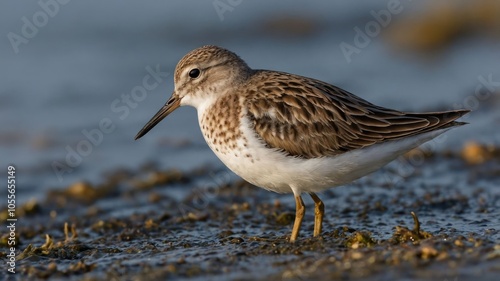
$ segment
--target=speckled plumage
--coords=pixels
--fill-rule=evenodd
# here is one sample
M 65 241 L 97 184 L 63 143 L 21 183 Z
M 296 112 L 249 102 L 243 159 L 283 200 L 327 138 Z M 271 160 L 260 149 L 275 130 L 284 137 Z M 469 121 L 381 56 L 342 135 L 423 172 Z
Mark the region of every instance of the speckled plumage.
M 315 193 L 328 188 L 348 183 L 378 169 L 402 154 L 435 137 L 452 127 L 464 124 L 455 120 L 469 111 L 463 110 L 427 113 L 408 113 L 377 106 L 333 85 L 314 79 L 277 71 L 253 70 L 236 54 L 217 46 L 204 46 L 190 52 L 181 59 L 175 70 L 175 91 L 165 105 L 144 127 L 135 138 L 141 137 L 179 106 L 188 105 L 196 108 L 201 131 L 208 145 L 227 167 L 250 183 L 275 192 L 293 192 L 296 200 L 296 218 L 290 240 L 294 241 L 297 237 L 305 210 L 301 195 L 304 191 L 309 193 L 315 202 L 315 221 L 314 236 L 320 235 L 323 212 L 323 204 Z
M 271 71 L 256 71 L 249 80 L 246 88 L 239 94 L 245 97 L 245 106 L 248 110 L 248 116 L 253 123 L 253 128 L 269 147 L 279 149 L 293 156 L 304 158 L 312 158 L 333 156 L 353 150 L 388 141 L 400 139 L 447 127 L 462 124 L 453 121 L 469 111 L 463 110 L 420 114 L 416 113 L 406 113 L 374 105 L 344 90 L 321 81 L 286 73 Z

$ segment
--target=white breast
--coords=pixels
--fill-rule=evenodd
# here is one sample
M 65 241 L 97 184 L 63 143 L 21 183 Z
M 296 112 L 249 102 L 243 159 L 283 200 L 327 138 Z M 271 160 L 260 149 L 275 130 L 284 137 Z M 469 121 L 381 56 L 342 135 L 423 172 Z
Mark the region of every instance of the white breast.
M 333 187 L 349 183 L 382 167 L 402 154 L 435 137 L 447 130 L 440 130 L 401 140 L 388 142 L 330 157 L 307 159 L 289 156 L 280 151 L 266 147 L 262 140 L 258 138 L 255 132 L 251 128 L 250 120 L 244 114 L 240 114 L 239 134 L 233 143 L 225 143 L 216 137 L 206 123 L 206 110 L 210 110 L 210 106 L 198 108 L 198 117 L 201 129 L 207 143 L 212 150 L 225 165 L 235 173 L 247 181 L 255 185 L 274 192 L 299 194 L 303 192 L 318 192 Z M 223 122 L 222 115 L 218 122 Z

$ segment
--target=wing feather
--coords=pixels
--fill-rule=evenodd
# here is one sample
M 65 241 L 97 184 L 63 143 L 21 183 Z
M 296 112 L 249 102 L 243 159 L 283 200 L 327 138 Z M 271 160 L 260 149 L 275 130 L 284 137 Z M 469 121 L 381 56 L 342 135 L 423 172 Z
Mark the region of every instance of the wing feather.
M 267 146 L 287 153 L 292 156 L 307 158 L 313 158 L 337 155 L 351 150 L 365 147 L 386 141 L 394 140 L 415 135 L 450 126 L 464 124 L 453 121 L 468 112 L 468 110 L 460 110 L 426 113 L 407 113 L 377 106 L 342 89 L 320 81 L 286 73 L 265 71 L 257 71 L 251 83 L 255 85 L 247 94 L 246 101 L 247 115 L 256 134 Z M 258 81 L 267 81 L 259 84 Z

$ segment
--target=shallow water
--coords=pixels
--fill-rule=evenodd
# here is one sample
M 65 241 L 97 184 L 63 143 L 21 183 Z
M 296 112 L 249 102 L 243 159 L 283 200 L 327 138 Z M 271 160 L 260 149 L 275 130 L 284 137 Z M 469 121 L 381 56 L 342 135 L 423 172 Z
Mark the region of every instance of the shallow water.
M 348 63 L 339 46 L 343 41 L 353 45 L 356 27 L 363 28 L 374 19 L 371 13 L 386 9 L 388 1 L 324 2 L 314 1 L 307 5 L 297 1 L 243 1 L 219 17 L 212 1 L 150 1 L 145 4 L 132 1 L 69 1 L 25 44 L 19 45 L 17 54 L 7 37 L 10 31 L 22 35 L 23 16 L 30 20 L 42 7 L 35 2 L 9 2 L 0 12 L 0 33 L 6 37 L 0 43 L 2 58 L 0 96 L 0 152 L 2 165 L 13 164 L 17 169 L 17 197 L 19 206 L 33 199 L 40 207 L 17 223 L 22 232 L 18 255 L 30 244 L 40 248 L 47 232 L 57 241 L 63 240 L 64 221 L 75 223 L 79 242 L 91 249 L 78 249 L 68 259 L 62 254 L 38 254 L 18 262 L 26 275 L 32 266 L 44 273 L 51 261 L 58 265 L 51 277 L 80 279 L 83 275 L 98 278 L 117 276 L 122 272 L 136 276 L 164 276 L 189 279 L 216 278 L 230 279 L 303 278 L 338 277 L 339 271 L 352 278 L 384 278 L 431 279 L 468 280 L 480 273 L 487 277 L 498 272 L 499 191 L 498 160 L 469 167 L 457 154 L 468 140 L 499 146 L 500 101 L 499 42 L 496 33 L 480 32 L 460 36 L 441 49 L 422 53 L 398 50 L 387 31 L 424 8 L 426 4 L 401 1 L 402 11 Z M 178 60 L 191 49 L 206 44 L 216 44 L 235 51 L 253 68 L 274 69 L 317 78 L 340 86 L 374 103 L 403 110 L 417 111 L 468 108 L 474 111 L 463 119 L 471 124 L 450 131 L 442 138 L 425 146 L 438 155 L 414 166 L 402 160 L 354 183 L 322 194 L 329 215 L 325 220 L 325 234 L 321 240 L 310 239 L 312 213 L 310 199 L 301 244 L 287 245 L 286 240 L 292 225 L 276 223 L 276 216 L 293 212 L 294 202 L 291 195 L 278 195 L 244 185 L 235 187 L 239 179 L 226 169 L 207 147 L 199 131 L 195 109 L 181 108 L 139 141 L 132 140 L 136 133 L 163 104 L 173 90 L 173 71 Z M 376 240 L 385 241 L 391 237 L 396 225 L 412 226 L 410 211 L 416 211 L 423 229 L 440 238 L 430 241 L 440 253 L 445 234 L 454 241 L 468 236 L 489 241 L 467 253 L 468 245 L 451 249 L 454 260 L 431 260 L 420 273 L 410 258 L 404 266 L 390 266 L 386 274 L 378 262 L 358 273 L 340 260 L 358 251 L 348 249 L 335 232 L 346 226 L 353 231 L 369 231 Z M 144 77 L 157 67 L 166 74 L 135 108 L 117 110 L 116 105 L 123 106 L 122 95 L 141 85 Z M 95 132 L 105 117 L 115 126 L 111 133 L 102 133 L 102 139 L 78 162 L 70 156 L 87 138 L 83 132 Z M 147 188 L 135 188 L 133 181 L 147 178 L 152 166 L 161 171 L 175 169 L 185 176 L 180 180 L 153 183 Z M 57 195 L 54 190 L 66 190 L 81 180 L 96 188 L 88 202 L 81 202 L 80 196 L 88 196 L 88 190 L 72 199 L 69 194 Z M 97 266 L 86 273 L 60 273 L 79 260 Z M 58 176 L 53 167 L 56 162 L 72 170 Z M 144 222 L 151 217 L 155 226 L 143 230 Z M 361 248 L 361 256 L 368 257 L 373 248 Z M 115 227 L 95 226 L 100 220 Z M 491 260 L 485 258 L 492 251 L 498 254 Z M 456 156 L 449 159 L 444 153 L 449 150 Z M 0 200 L 0 210 L 5 208 L 4 200 Z M 481 252 L 484 257 L 474 256 L 475 251 Z M 380 259 L 376 256 L 366 262 Z

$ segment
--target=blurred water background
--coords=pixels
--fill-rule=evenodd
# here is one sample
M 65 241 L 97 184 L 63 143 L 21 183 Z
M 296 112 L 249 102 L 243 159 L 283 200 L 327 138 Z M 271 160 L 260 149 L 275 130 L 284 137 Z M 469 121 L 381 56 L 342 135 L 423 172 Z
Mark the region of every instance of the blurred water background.
M 61 188 L 79 180 L 99 182 L 103 173 L 120 167 L 134 169 L 149 162 L 156 162 L 160 167 L 187 170 L 204 165 L 223 166 L 206 145 L 199 131 L 195 109 L 182 107 L 139 141 L 134 141 L 135 134 L 164 103 L 173 90 L 173 71 L 178 60 L 191 49 L 208 44 L 220 45 L 237 53 L 252 67 L 285 71 L 315 78 L 337 85 L 379 105 L 410 111 L 428 111 L 458 108 L 469 108 L 475 110 L 464 120 L 472 124 L 449 132 L 436 149 L 446 148 L 459 150 L 466 141 L 474 140 L 483 143 L 499 143 L 500 45 L 497 2 L 493 1 L 408 1 L 369 0 L 359 1 L 141 1 L 125 0 L 43 1 L 3 1 L 0 11 L 0 122 L 0 168 L 14 163 L 18 171 L 18 197 L 21 202 L 41 197 L 48 188 Z M 138 99 L 127 102 L 123 99 L 144 84 L 142 80 L 156 70 L 164 73 L 149 81 L 159 82 Z M 109 132 L 102 132 L 102 122 Z M 93 136 L 94 144 L 84 132 Z

